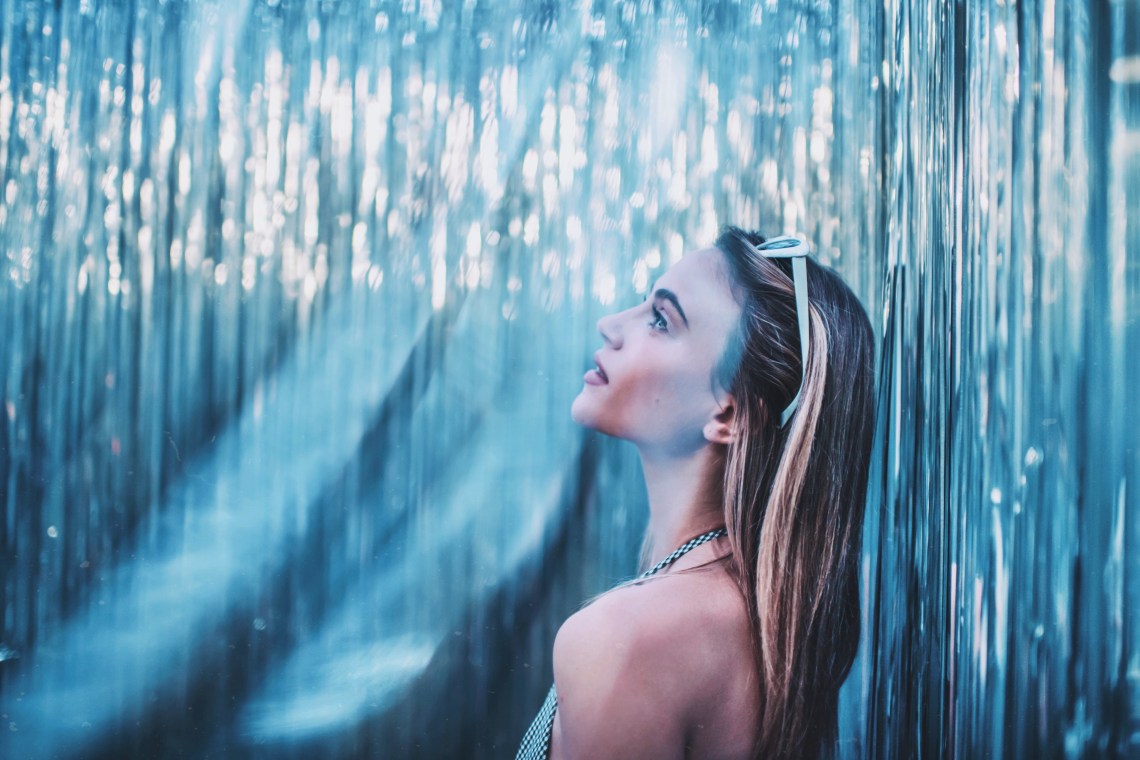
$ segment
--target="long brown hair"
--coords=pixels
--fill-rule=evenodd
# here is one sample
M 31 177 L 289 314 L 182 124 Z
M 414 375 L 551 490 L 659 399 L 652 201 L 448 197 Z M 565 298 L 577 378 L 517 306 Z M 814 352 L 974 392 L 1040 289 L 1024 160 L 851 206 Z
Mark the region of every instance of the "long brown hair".
M 810 318 L 808 366 L 803 369 L 790 262 L 762 257 L 755 249 L 765 238 L 729 226 L 715 241 L 728 262 L 733 291 L 742 308 L 741 322 L 718 369 L 718 382 L 735 396 L 737 437 L 725 451 L 724 508 L 733 559 L 752 624 L 755 665 L 760 685 L 757 756 L 767 758 L 814 758 L 834 747 L 839 687 L 847 676 L 858 647 L 860 620 L 858 580 L 861 535 L 873 428 L 874 338 L 867 314 L 853 293 L 832 270 L 807 259 Z M 803 386 L 797 410 L 785 426 L 779 426 L 779 416 L 798 391 L 802 372 Z

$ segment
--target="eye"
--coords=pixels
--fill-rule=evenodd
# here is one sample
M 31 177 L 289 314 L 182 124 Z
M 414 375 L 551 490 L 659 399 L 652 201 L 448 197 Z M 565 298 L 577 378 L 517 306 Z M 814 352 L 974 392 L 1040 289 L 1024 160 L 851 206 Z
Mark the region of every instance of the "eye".
M 660 310 L 655 307 L 651 307 L 652 309 L 653 319 L 649 322 L 649 326 L 654 329 L 663 332 L 668 332 L 668 322 Z

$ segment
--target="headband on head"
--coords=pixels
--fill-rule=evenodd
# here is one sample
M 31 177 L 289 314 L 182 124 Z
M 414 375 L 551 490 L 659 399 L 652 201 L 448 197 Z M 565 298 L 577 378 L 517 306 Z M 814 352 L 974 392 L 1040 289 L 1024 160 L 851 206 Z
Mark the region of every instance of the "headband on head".
M 779 427 L 783 427 L 797 409 L 806 376 L 809 344 L 809 305 L 807 293 L 807 275 L 806 258 L 810 252 L 808 245 L 802 238 L 791 236 L 781 236 L 771 238 L 760 244 L 751 246 L 758 254 L 767 258 L 792 258 L 792 263 L 797 317 L 801 347 L 801 381 L 800 386 L 792 400 L 780 415 Z

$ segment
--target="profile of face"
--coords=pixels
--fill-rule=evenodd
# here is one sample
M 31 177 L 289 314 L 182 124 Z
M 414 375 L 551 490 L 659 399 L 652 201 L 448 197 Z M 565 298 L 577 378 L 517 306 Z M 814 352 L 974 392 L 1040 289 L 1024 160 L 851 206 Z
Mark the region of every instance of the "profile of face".
M 721 250 L 711 247 L 688 253 L 662 275 L 643 303 L 600 319 L 597 326 L 605 344 L 594 356 L 597 367 L 586 372 L 583 388 L 571 406 L 571 416 L 580 425 L 633 442 L 642 450 L 674 456 L 689 455 L 709 443 L 727 443 L 731 434 L 732 396 L 715 382 L 716 368 L 741 317 L 741 308 L 732 294 L 728 265 Z

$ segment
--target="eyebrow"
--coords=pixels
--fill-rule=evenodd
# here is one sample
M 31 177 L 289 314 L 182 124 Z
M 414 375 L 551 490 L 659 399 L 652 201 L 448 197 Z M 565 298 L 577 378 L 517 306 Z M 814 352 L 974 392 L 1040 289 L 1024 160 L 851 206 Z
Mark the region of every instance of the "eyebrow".
M 664 299 L 670 301 L 684 322 L 687 328 L 689 325 L 687 318 L 676 295 L 673 291 L 667 289 L 659 288 L 654 293 L 655 299 Z

